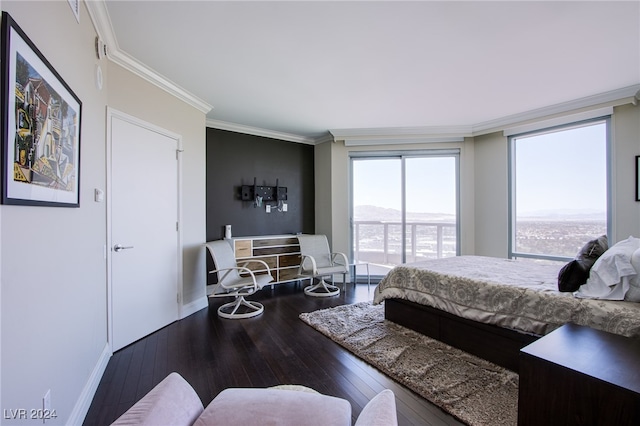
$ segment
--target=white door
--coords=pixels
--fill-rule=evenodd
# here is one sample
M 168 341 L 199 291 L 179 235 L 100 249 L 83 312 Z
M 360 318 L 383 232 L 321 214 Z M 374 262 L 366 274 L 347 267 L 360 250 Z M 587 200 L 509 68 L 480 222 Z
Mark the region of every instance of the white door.
M 177 230 L 179 186 L 177 153 L 180 139 L 152 126 L 110 111 L 110 135 L 111 163 L 109 168 L 110 176 L 110 212 L 111 322 L 112 350 L 117 350 L 165 326 L 178 319 L 179 261 L 178 257 L 179 235 Z

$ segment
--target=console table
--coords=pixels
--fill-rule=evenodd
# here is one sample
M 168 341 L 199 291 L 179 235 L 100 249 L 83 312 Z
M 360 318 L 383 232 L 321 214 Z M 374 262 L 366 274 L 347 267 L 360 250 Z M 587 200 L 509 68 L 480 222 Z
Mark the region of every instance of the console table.
M 566 324 L 522 349 L 520 353 L 519 382 L 518 425 L 640 425 L 640 339 L 633 339 L 573 324 Z
M 237 262 L 241 264 L 242 260 L 253 259 L 258 259 L 266 262 L 274 279 L 271 285 L 298 279 L 298 269 L 301 261 L 299 241 L 295 235 L 271 235 L 269 236 L 256 236 L 231 238 L 231 240 Z M 259 263 L 246 265 L 258 273 L 266 271 L 260 269 Z

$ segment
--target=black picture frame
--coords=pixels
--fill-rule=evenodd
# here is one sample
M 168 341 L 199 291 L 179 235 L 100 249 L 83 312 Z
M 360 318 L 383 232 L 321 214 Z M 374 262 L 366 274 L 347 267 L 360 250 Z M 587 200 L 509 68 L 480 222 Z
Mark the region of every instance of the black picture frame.
M 635 178 L 636 190 L 635 199 L 636 201 L 640 201 L 640 155 L 635 156 L 635 171 L 636 171 L 635 175 L 636 179 Z
M 2 134 L 2 204 L 65 207 L 80 207 L 80 146 L 82 105 L 81 101 L 7 12 L 3 12 L 1 32 L 2 38 L 2 70 L 0 94 L 4 107 L 0 119 Z

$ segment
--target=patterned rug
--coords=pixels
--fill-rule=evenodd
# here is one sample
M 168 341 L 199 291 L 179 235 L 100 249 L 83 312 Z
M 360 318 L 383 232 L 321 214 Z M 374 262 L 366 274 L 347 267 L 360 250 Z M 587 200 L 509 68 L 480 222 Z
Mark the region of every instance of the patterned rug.
M 364 302 L 300 314 L 300 319 L 398 382 L 403 384 L 415 392 L 466 424 L 475 426 L 488 425 L 517 425 L 518 374 L 391 322 L 384 320 L 384 306 Z

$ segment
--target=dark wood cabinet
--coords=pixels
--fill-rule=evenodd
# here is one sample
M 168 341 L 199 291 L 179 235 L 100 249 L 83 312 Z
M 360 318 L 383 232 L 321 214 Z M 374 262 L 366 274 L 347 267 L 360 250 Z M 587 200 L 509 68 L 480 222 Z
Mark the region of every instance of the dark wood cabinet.
M 522 349 L 520 353 L 518 420 L 518 425 L 524 426 L 529 425 L 640 425 L 640 339 L 629 338 L 573 324 L 566 324 Z
M 253 237 L 241 237 L 233 239 L 233 245 L 236 259 L 241 264 L 243 260 L 258 259 L 267 263 L 274 280 L 271 284 L 276 284 L 299 279 L 298 275 L 298 271 L 301 259 L 299 242 L 296 236 L 257 236 Z M 264 273 L 264 269 L 257 263 L 249 263 L 248 267 L 252 268 L 255 272 Z

